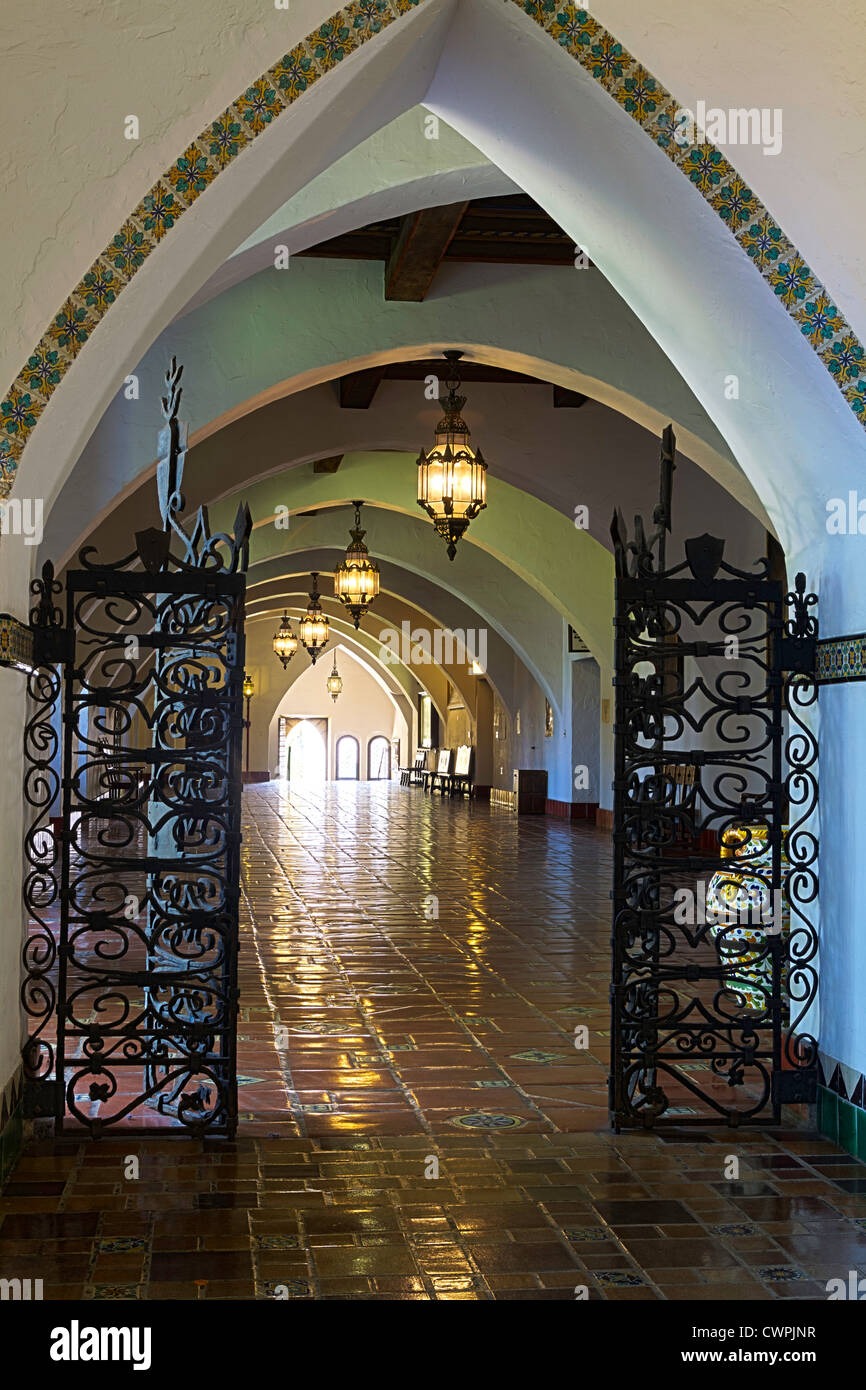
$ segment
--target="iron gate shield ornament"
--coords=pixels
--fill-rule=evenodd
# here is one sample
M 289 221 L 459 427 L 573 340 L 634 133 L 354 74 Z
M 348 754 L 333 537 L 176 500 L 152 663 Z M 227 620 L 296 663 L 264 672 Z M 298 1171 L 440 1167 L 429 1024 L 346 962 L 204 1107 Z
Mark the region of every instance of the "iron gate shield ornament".
M 137 552 L 146 570 L 151 574 L 157 574 L 164 569 L 169 556 L 170 546 L 170 536 L 167 531 L 154 528 L 149 528 L 135 534 Z
M 722 562 L 725 544 L 724 540 L 713 536 L 707 532 L 699 537 L 688 539 L 685 543 L 685 550 L 688 563 L 694 577 L 701 582 L 707 584 L 714 579 Z

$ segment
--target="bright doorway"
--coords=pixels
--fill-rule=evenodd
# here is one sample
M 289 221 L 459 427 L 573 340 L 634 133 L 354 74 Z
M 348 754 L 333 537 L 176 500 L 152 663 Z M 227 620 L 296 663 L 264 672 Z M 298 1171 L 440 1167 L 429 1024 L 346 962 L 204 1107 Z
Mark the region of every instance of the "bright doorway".
M 386 780 L 391 778 L 391 749 L 389 741 L 384 736 L 376 736 L 368 743 L 368 780 Z
M 295 787 L 321 785 L 326 780 L 327 768 L 327 721 L 323 719 L 280 719 L 279 769 L 281 777 L 285 778 Z

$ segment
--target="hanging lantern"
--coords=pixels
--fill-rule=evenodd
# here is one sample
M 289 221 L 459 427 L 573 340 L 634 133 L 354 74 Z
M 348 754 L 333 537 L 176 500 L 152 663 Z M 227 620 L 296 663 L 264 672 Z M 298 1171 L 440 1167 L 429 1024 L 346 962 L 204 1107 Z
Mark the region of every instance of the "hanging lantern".
M 446 383 L 449 395 L 439 398 L 445 413 L 436 428 L 434 445 L 426 455 L 422 449 L 418 459 L 418 503 L 430 516 L 438 533 L 447 541 L 449 558 L 453 560 L 457 544 L 471 522 L 486 505 L 486 465 L 480 449 L 476 452 L 470 446 L 470 432 L 461 414 L 466 398 L 458 394 L 460 386 L 459 362 L 463 352 L 451 350 L 444 353 L 449 368 Z
M 310 594 L 310 603 L 305 614 L 299 621 L 298 636 L 301 643 L 308 652 L 313 665 L 329 640 L 329 618 L 324 614 L 319 602 L 318 581 L 318 572 L 311 572 L 312 588 Z
M 342 690 L 343 682 L 337 668 L 335 652 L 333 668 L 327 679 L 326 685 L 333 701 L 335 702 Z
M 355 515 L 355 527 L 350 530 L 352 540 L 346 551 L 345 559 L 337 566 L 334 576 L 334 594 L 344 605 L 353 618 L 355 629 L 359 628 L 360 621 L 381 589 L 378 566 L 370 559 L 368 549 L 364 542 L 365 530 L 361 529 L 360 516 L 361 501 L 354 501 Z
M 273 649 L 275 654 L 280 660 L 285 670 L 298 647 L 298 639 L 293 632 L 287 611 L 284 611 L 279 630 L 273 637 Z

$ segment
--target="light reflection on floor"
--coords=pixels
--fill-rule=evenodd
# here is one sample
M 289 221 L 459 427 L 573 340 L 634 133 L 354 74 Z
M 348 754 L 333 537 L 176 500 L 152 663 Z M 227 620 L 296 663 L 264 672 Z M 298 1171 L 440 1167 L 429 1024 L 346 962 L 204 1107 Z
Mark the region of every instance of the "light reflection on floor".
M 863 1167 L 819 1136 L 800 1130 L 764 1135 L 744 1129 L 612 1135 L 607 1116 L 610 849 L 608 836 L 592 828 L 454 802 L 389 785 L 343 783 L 305 796 L 284 784 L 251 788 L 245 793 L 239 1058 L 241 1124 L 236 1143 L 171 1139 L 31 1142 L 0 1202 L 0 1277 L 27 1276 L 37 1255 L 46 1298 L 203 1298 L 567 1299 L 583 1286 L 591 1299 L 826 1298 L 825 1282 L 866 1261 L 866 1185 Z M 575 1024 L 588 1025 L 589 1048 L 573 1048 Z M 723 1176 L 731 1152 L 740 1160 L 738 1181 Z M 140 1162 L 136 1179 L 125 1175 L 130 1153 Z

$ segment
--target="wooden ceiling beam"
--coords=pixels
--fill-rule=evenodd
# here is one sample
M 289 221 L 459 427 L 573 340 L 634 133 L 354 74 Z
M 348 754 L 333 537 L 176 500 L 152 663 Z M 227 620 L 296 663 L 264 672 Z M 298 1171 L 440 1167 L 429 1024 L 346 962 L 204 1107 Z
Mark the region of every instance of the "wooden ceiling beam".
M 463 360 L 460 364 L 461 380 L 465 383 L 492 383 L 536 385 L 541 384 L 536 378 L 504 368 L 489 364 Z M 432 375 L 438 376 L 444 379 L 447 373 L 447 365 L 442 358 L 435 358 L 408 362 L 397 362 L 389 364 L 384 371 L 387 380 L 423 380 Z
M 339 396 L 341 409 L 369 409 L 385 371 L 385 364 L 345 375 L 339 380 Z
M 422 381 L 431 376 L 439 376 L 444 384 L 447 368 L 445 362 L 438 358 L 386 364 L 345 375 L 339 381 L 340 406 L 350 409 L 368 409 L 382 380 Z M 542 386 L 546 383 L 537 378 L 490 364 L 465 361 L 460 364 L 461 379 L 465 384 L 480 383 Z M 579 409 L 590 399 L 582 393 L 553 385 L 552 403 L 555 408 Z M 339 465 L 340 455 L 333 459 L 320 460 L 314 466 L 314 472 L 334 472 Z
M 405 216 L 402 220 L 384 275 L 385 299 L 389 301 L 420 302 L 424 300 L 439 266 L 469 206 L 468 200 L 443 206 L 423 209 Z
M 589 398 L 582 393 L 553 385 L 553 408 L 569 408 L 578 409 L 585 405 Z

